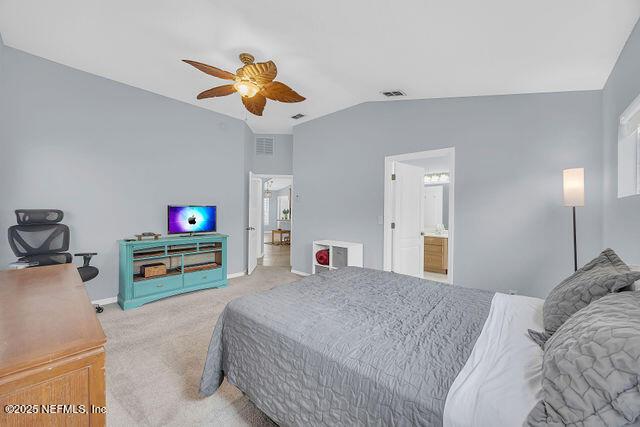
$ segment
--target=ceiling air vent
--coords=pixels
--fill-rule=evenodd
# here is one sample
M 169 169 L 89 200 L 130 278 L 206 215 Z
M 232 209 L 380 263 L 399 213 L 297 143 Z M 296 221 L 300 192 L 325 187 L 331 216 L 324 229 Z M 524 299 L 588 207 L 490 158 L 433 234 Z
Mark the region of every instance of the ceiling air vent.
M 256 145 L 256 155 L 273 156 L 274 152 L 274 137 L 258 137 L 255 139 Z
M 401 97 L 406 96 L 406 93 L 400 90 L 392 90 L 388 91 L 382 91 L 381 94 L 385 96 L 390 98 L 393 97 Z
M 297 120 L 301 118 L 305 117 L 305 115 L 300 113 L 293 115 L 292 117 L 291 115 L 291 118 Z

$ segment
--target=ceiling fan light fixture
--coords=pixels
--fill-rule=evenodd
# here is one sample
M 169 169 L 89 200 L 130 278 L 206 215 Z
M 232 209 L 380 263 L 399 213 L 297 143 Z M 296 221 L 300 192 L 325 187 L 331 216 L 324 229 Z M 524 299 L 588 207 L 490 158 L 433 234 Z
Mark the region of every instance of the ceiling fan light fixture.
M 250 98 L 254 96 L 259 92 L 260 88 L 255 84 L 249 81 L 243 80 L 238 82 L 233 85 L 236 90 L 241 96 L 246 98 Z
M 185 59 L 183 61 L 204 73 L 221 79 L 231 81 L 230 83 L 212 88 L 199 93 L 196 97 L 198 100 L 225 96 L 238 92 L 241 96 L 242 102 L 247 111 L 257 116 L 262 116 L 267 99 L 280 102 L 291 103 L 304 101 L 306 99 L 284 83 L 274 80 L 277 75 L 277 67 L 273 61 L 254 63 L 254 57 L 246 53 L 241 53 L 240 58 L 245 65 L 238 69 L 235 74 L 204 63 Z

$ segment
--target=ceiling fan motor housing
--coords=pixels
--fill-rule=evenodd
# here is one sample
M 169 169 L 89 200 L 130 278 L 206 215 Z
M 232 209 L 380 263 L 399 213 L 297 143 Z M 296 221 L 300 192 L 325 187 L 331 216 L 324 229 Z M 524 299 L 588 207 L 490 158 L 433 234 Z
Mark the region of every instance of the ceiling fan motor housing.
M 240 53 L 239 56 L 240 60 L 246 65 L 251 64 L 253 63 L 255 59 L 254 56 L 248 53 Z

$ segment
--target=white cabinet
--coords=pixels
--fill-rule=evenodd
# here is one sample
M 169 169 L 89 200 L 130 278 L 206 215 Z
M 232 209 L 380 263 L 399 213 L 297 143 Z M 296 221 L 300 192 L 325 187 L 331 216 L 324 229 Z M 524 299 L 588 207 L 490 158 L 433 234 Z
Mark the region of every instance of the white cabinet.
M 363 267 L 363 245 L 359 243 L 330 240 L 319 240 L 313 242 L 312 249 L 312 275 L 323 269 L 336 269 L 341 267 L 350 266 Z M 317 262 L 316 255 L 318 250 L 329 249 L 329 265 L 322 265 Z

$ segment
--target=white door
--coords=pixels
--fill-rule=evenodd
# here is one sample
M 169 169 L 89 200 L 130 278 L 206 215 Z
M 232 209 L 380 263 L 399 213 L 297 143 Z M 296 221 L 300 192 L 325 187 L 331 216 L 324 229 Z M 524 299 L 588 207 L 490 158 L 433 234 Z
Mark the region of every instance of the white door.
M 419 277 L 423 277 L 424 253 L 424 238 L 422 233 L 424 219 L 423 208 L 424 169 L 416 166 L 394 162 L 394 169 L 395 179 L 393 183 L 393 189 L 394 199 L 393 203 L 394 211 L 394 224 L 392 242 L 392 271 L 403 274 Z
M 443 185 L 438 185 L 434 186 L 424 186 L 424 229 L 429 230 L 435 230 L 438 224 L 443 224 Z
M 258 250 L 258 231 L 260 228 L 262 201 L 262 184 L 261 179 L 254 177 L 252 173 L 250 173 L 249 204 L 249 218 L 247 230 L 248 264 L 248 269 L 247 274 L 251 274 L 257 266 Z

